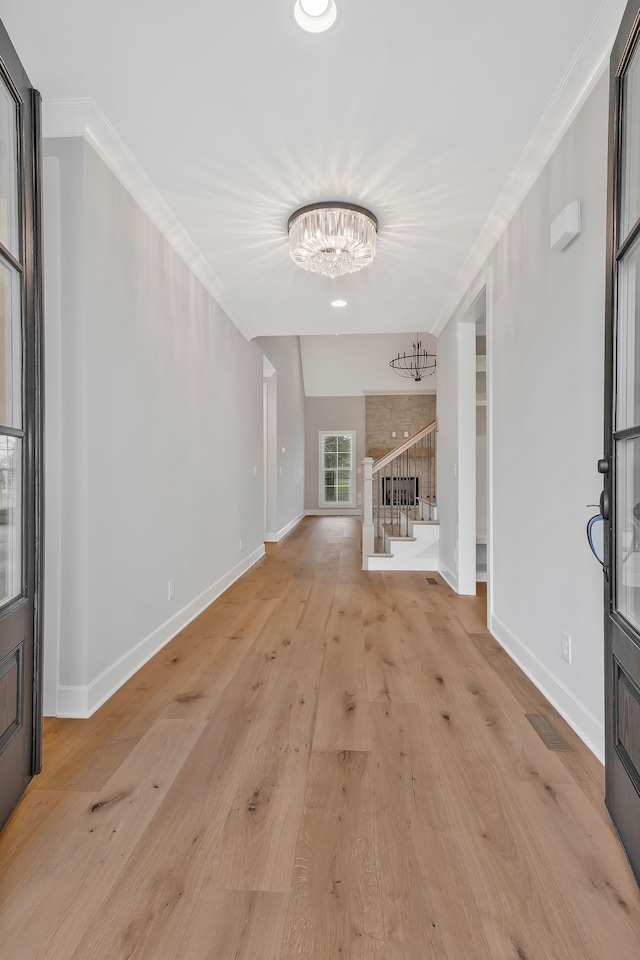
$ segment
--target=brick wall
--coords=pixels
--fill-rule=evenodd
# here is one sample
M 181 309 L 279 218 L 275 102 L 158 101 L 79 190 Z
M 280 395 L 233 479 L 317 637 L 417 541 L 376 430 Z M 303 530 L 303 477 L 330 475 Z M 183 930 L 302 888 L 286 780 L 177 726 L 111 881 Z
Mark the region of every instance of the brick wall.
M 402 442 L 404 430 L 411 436 L 436 419 L 436 395 L 386 395 L 384 396 L 365 396 L 366 438 L 367 456 L 370 450 L 381 451 L 389 451 Z M 390 436 L 395 430 L 396 438 Z

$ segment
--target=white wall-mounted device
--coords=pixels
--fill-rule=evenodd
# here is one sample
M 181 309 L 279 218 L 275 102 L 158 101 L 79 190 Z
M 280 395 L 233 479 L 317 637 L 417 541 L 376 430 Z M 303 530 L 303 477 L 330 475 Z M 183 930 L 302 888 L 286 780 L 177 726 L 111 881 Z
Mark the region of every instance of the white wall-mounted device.
M 551 249 L 563 250 L 581 232 L 581 203 L 577 200 L 567 205 L 553 222 L 550 228 L 550 241 Z

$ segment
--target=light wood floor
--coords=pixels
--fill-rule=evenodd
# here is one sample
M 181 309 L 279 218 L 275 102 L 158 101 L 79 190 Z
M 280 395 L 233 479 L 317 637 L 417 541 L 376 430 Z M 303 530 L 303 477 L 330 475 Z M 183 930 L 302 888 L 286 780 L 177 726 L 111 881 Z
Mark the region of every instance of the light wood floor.
M 350 518 L 307 519 L 142 670 L 89 721 L 52 720 L 46 724 L 45 766 L 0 838 L 0 958 L 8 960 L 440 960 L 611 960 L 640 957 L 640 895 L 602 806 L 603 769 L 486 632 L 483 598 L 459 598 L 440 580 L 433 586 L 422 573 L 362 573 L 359 568 L 359 525 Z M 550 753 L 525 718 L 525 713 L 544 713 L 573 749 Z

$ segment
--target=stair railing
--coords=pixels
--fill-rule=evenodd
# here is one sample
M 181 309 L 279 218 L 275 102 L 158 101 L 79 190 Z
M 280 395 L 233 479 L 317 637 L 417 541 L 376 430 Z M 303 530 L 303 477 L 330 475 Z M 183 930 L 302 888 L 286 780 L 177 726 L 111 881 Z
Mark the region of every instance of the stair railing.
M 399 537 L 411 535 L 410 521 L 434 521 L 436 506 L 436 443 L 438 423 L 437 419 L 375 462 L 373 458 L 365 458 L 363 462 L 363 479 L 364 483 L 362 545 L 364 568 L 368 556 L 383 551 L 385 535 Z

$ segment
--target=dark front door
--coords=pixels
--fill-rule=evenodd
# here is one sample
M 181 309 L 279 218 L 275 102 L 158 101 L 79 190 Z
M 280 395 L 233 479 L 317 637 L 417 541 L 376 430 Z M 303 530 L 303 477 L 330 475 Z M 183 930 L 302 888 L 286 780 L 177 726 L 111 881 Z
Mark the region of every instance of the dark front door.
M 607 525 L 605 620 L 606 724 L 606 802 L 636 875 L 640 879 L 640 0 L 633 0 L 628 6 L 612 53 L 611 68 L 607 322 L 605 457 L 600 469 L 606 474 L 602 506 Z
M 33 90 L 1 23 L 0 28 L 0 827 L 4 824 L 40 763 L 41 718 L 39 629 L 40 585 L 40 438 L 39 265 L 41 260 L 38 245 L 39 227 L 39 95 Z

